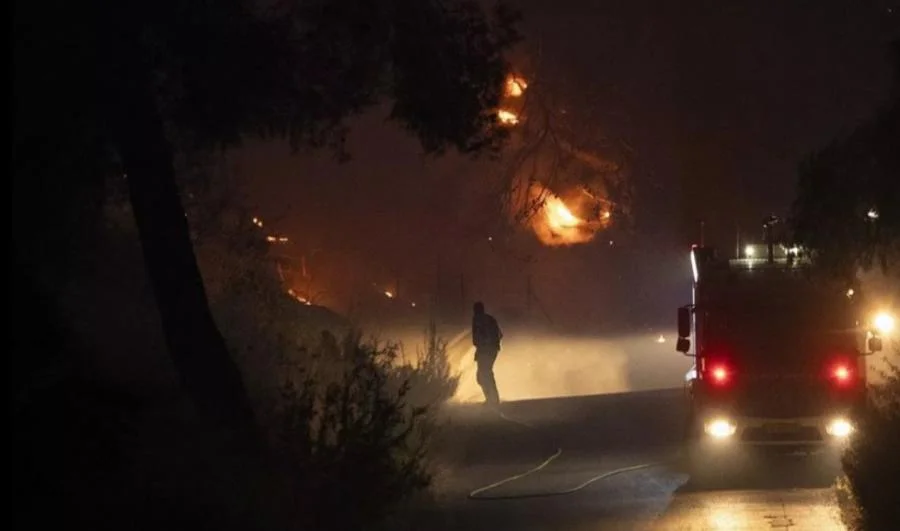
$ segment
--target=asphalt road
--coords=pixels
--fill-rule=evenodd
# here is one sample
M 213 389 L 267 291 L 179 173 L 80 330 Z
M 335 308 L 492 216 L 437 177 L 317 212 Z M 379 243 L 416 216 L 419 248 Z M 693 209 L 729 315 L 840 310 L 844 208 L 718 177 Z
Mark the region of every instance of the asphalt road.
M 504 403 L 501 415 L 477 405 L 455 405 L 448 411 L 449 421 L 442 434 L 442 466 L 435 482 L 437 502 L 420 516 L 422 529 L 499 530 L 807 530 L 825 531 L 843 528 L 832 485 L 839 470 L 836 459 L 823 456 L 778 456 L 754 458 L 742 471 L 714 480 L 694 478 L 679 460 L 684 404 L 681 389 L 578 397 L 534 400 Z

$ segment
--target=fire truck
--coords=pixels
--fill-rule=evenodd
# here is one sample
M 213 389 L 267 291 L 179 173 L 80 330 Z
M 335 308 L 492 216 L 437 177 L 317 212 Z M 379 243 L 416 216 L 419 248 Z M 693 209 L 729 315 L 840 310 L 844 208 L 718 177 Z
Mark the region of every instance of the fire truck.
M 839 447 L 854 433 L 854 418 L 866 401 L 866 355 L 882 349 L 882 337 L 867 325 L 866 306 L 853 286 L 818 276 L 800 248 L 775 244 L 770 235 L 765 243 L 743 247 L 735 258 L 720 258 L 715 248 L 693 246 L 690 257 L 693 279 L 693 302 L 678 309 L 678 351 L 696 359 L 685 380 L 689 410 L 686 433 L 688 453 L 692 464 L 716 451 L 753 447 L 774 447 L 806 451 Z

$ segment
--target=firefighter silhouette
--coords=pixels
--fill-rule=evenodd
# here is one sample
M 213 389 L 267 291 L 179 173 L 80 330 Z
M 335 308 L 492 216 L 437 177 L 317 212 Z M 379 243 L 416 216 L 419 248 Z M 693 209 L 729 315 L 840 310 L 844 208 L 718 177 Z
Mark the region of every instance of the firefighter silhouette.
M 500 349 L 501 341 L 503 335 L 495 318 L 485 312 L 484 303 L 476 302 L 473 307 L 472 332 L 472 340 L 475 347 L 475 360 L 477 365 L 476 380 L 484 394 L 487 405 L 495 406 L 499 404 L 499 396 L 493 372 L 493 367 Z

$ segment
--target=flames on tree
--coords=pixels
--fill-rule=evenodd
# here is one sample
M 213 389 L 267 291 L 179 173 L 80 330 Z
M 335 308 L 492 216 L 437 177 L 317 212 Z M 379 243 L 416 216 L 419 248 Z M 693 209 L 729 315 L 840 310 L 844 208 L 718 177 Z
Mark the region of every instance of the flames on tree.
M 500 109 L 497 114 L 497 117 L 500 123 L 504 125 L 516 125 L 520 122 L 518 116 L 515 112 L 508 110 L 504 109 Z
M 540 149 L 533 149 L 535 164 L 531 165 L 529 176 L 519 171 L 513 180 L 519 183 L 511 197 L 512 210 L 516 211 L 516 217 L 531 229 L 542 244 L 552 246 L 583 244 L 591 241 L 599 231 L 609 227 L 613 221 L 610 201 L 590 193 L 584 183 L 562 181 L 548 159 L 558 162 L 559 157 L 540 155 Z M 525 94 L 530 85 L 522 75 L 512 74 L 507 77 L 504 87 L 504 98 L 497 110 L 497 119 L 503 126 L 518 128 L 528 128 Z M 618 169 L 615 164 L 594 153 L 576 146 L 564 137 L 557 134 L 552 136 L 555 148 L 562 151 L 564 157 L 593 170 L 599 175 Z M 535 135 L 545 139 L 549 135 Z M 538 106 L 538 116 L 542 115 Z
M 609 226 L 612 219 L 611 212 L 585 194 L 566 194 L 566 200 L 540 185 L 533 185 L 531 193 L 540 209 L 530 218 L 530 227 L 536 236 L 543 244 L 551 246 L 563 246 L 587 243 L 591 241 L 599 231 Z
M 584 224 L 583 220 L 574 215 L 571 211 L 561 199 L 555 196 L 550 196 L 545 201 L 543 208 L 543 213 L 549 228 L 554 231 L 559 232 L 571 229 L 575 229 Z
M 506 78 L 504 94 L 507 97 L 514 98 L 521 97 L 524 93 L 528 86 L 526 81 L 523 77 L 512 74 Z

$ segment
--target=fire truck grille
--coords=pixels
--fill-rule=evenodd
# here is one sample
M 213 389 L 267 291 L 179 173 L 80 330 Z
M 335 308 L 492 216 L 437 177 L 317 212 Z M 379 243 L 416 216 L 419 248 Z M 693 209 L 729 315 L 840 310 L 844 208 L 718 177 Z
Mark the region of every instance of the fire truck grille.
M 822 440 L 822 435 L 818 428 L 807 426 L 802 426 L 792 430 L 780 431 L 776 431 L 768 430 L 763 427 L 756 427 L 746 428 L 741 435 L 741 440 L 747 442 L 816 442 Z
M 751 389 L 746 389 L 739 399 L 738 407 L 742 415 L 753 417 L 776 418 L 784 418 L 818 416 L 824 414 L 827 408 L 828 400 L 826 390 L 819 385 L 815 385 L 799 380 L 793 381 L 766 381 L 754 382 Z

